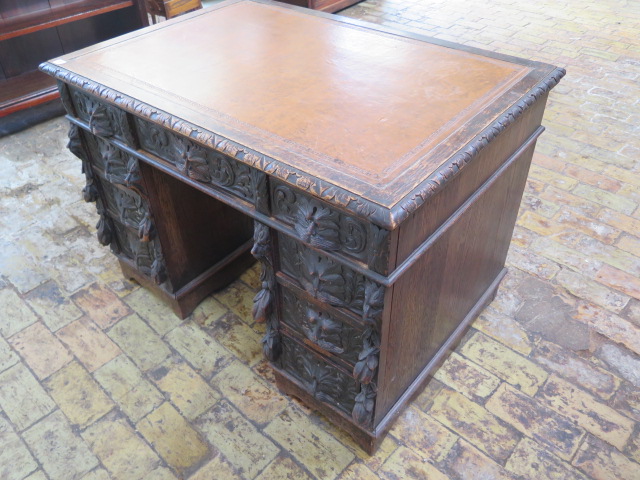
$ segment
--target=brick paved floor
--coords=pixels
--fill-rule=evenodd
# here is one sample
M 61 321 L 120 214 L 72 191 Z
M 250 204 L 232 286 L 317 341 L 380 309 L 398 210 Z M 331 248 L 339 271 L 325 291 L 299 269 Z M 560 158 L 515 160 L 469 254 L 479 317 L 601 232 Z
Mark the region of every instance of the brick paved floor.
M 257 282 L 255 269 L 203 304 L 189 319 L 181 322 L 142 288 L 123 280 L 114 259 L 95 239 L 96 208 L 79 200 L 83 182 L 78 161 L 65 151 L 66 125 L 60 118 L 0 141 L 0 479 L 7 480 L 198 479 L 367 479 L 371 478 L 462 479 L 640 479 L 640 87 L 640 10 L 637 2 L 483 1 L 371 0 L 344 11 L 344 15 L 567 67 L 568 75 L 552 93 L 544 123 L 548 129 L 539 142 L 508 260 L 510 271 L 497 296 L 423 393 L 399 419 L 377 455 L 369 458 L 342 433 L 298 403 L 278 393 L 260 353 L 261 326 L 252 322 L 249 309 Z

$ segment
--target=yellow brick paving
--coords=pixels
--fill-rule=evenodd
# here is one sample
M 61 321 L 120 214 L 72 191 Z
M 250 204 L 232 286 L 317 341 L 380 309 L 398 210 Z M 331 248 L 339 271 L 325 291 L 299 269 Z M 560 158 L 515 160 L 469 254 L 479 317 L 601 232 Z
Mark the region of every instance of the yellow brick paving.
M 258 279 L 255 267 L 225 290 L 209 298 L 182 322 L 145 290 L 123 279 L 113 256 L 95 240 L 96 208 L 79 200 L 83 179 L 78 161 L 65 150 L 67 123 L 59 118 L 0 140 L 0 476 L 2 480 L 349 479 L 640 479 L 640 4 L 626 1 L 586 2 L 493 0 L 368 0 L 339 13 L 348 17 L 566 67 L 568 74 L 551 94 L 544 122 L 547 130 L 539 141 L 508 259 L 509 271 L 494 302 L 483 312 L 457 350 L 395 424 L 376 455 L 368 457 L 346 434 L 295 400 L 279 394 L 261 354 L 260 339 L 265 327 L 253 323 L 249 310 Z

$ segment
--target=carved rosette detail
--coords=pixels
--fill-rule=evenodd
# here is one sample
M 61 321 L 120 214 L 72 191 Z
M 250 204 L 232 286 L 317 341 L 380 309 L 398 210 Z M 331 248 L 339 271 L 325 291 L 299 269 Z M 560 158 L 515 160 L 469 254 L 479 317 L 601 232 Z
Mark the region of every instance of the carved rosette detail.
M 367 232 L 365 227 L 361 222 L 349 217 L 344 217 L 343 225 L 340 230 L 341 242 L 345 250 L 352 255 L 356 255 L 364 251 L 367 246 Z
M 279 185 L 274 188 L 273 200 L 275 211 L 280 214 L 289 219 L 289 222 L 293 222 L 295 211 L 295 206 L 296 196 L 292 189 L 284 185 Z
M 260 277 L 261 283 L 261 288 L 255 297 L 252 311 L 255 321 L 261 323 L 266 323 L 266 333 L 262 340 L 263 346 L 263 352 L 266 358 L 273 362 L 277 360 L 281 352 L 281 341 L 277 316 L 273 314 L 273 304 L 275 293 L 275 286 L 276 282 L 272 258 L 273 254 L 271 246 L 270 231 L 268 226 L 256 221 L 254 223 L 254 243 L 251 253 L 261 264 L 262 268 Z

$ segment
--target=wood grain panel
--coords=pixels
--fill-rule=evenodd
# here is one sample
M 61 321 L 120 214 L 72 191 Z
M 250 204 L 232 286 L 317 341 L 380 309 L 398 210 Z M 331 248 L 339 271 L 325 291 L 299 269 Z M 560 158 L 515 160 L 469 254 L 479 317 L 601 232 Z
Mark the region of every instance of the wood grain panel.
M 32 71 L 36 70 L 39 64 L 46 60 L 62 54 L 63 50 L 57 32 L 53 29 L 40 31 L 23 36 L 19 38 L 13 38 L 0 42 L 0 64 L 2 64 L 6 77 L 8 78 Z
M 140 167 L 150 199 L 151 208 L 164 251 L 165 260 L 172 285 L 178 289 L 253 237 L 253 222 L 251 218 L 241 214 L 232 208 L 141 162 Z
M 532 154 L 534 147 L 529 147 L 501 176 L 491 188 L 470 205 L 459 220 L 435 243 L 432 248 L 405 273 L 394 286 L 391 317 L 387 326 L 387 333 L 384 377 L 379 380 L 380 391 L 376 413 L 376 421 L 381 420 L 456 328 L 461 320 L 476 303 L 503 268 Z M 453 182 L 432 200 L 425 212 L 439 219 L 422 223 L 418 219 L 409 221 L 406 229 L 401 228 L 399 249 L 405 255 L 413 250 L 427 232 L 433 232 L 455 209 L 446 202 L 452 199 L 464 200 L 478 188 L 480 180 L 486 179 L 488 174 L 478 172 L 479 168 L 466 170 L 476 174 Z M 536 130 L 544 107 L 545 97 L 522 121 L 513 125 L 485 153 L 489 158 L 478 159 L 499 165 Z M 444 201 L 438 199 L 441 194 Z

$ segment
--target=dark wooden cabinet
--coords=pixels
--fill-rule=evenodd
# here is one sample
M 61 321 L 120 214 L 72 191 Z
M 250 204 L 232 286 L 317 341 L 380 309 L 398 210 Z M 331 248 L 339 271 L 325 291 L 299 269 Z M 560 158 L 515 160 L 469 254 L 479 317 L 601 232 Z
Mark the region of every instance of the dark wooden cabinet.
M 207 256 L 206 244 L 222 255 L 249 240 L 248 217 L 254 220 L 252 254 L 262 265 L 260 290 L 254 299 L 254 320 L 267 323 L 262 350 L 274 368 L 277 385 L 320 411 L 351 434 L 369 453 L 374 451 L 397 416 L 438 367 L 480 311 L 490 301 L 506 271 L 505 260 L 548 95 L 565 73 L 554 66 L 505 56 L 293 7 L 263 1 L 231 0 L 144 31 L 132 33 L 105 48 L 90 50 L 46 63 L 40 68 L 58 79 L 75 137 L 79 135 L 93 175 L 87 178 L 89 187 L 98 181 L 100 221 L 118 231 L 121 224 L 147 243 L 144 262 L 132 266 L 155 279 L 162 258 L 166 276 L 186 280 L 196 272 L 183 266 L 225 261 Z M 126 188 L 135 188 L 138 172 L 144 189 L 124 197 L 103 183 L 110 163 Z M 227 239 L 212 235 L 200 246 L 197 225 L 238 232 Z M 112 196 L 115 206 L 133 205 L 130 213 L 103 207 Z M 176 37 L 193 40 L 177 46 Z M 154 229 L 145 218 L 154 218 Z
M 58 94 L 54 79 L 36 70 L 38 65 L 46 60 L 128 32 L 148 24 L 144 0 L 1 0 L 0 5 L 0 117 L 56 99 Z
M 304 7 L 324 12 L 333 13 L 360 2 L 361 0 L 278 0 L 291 5 Z

